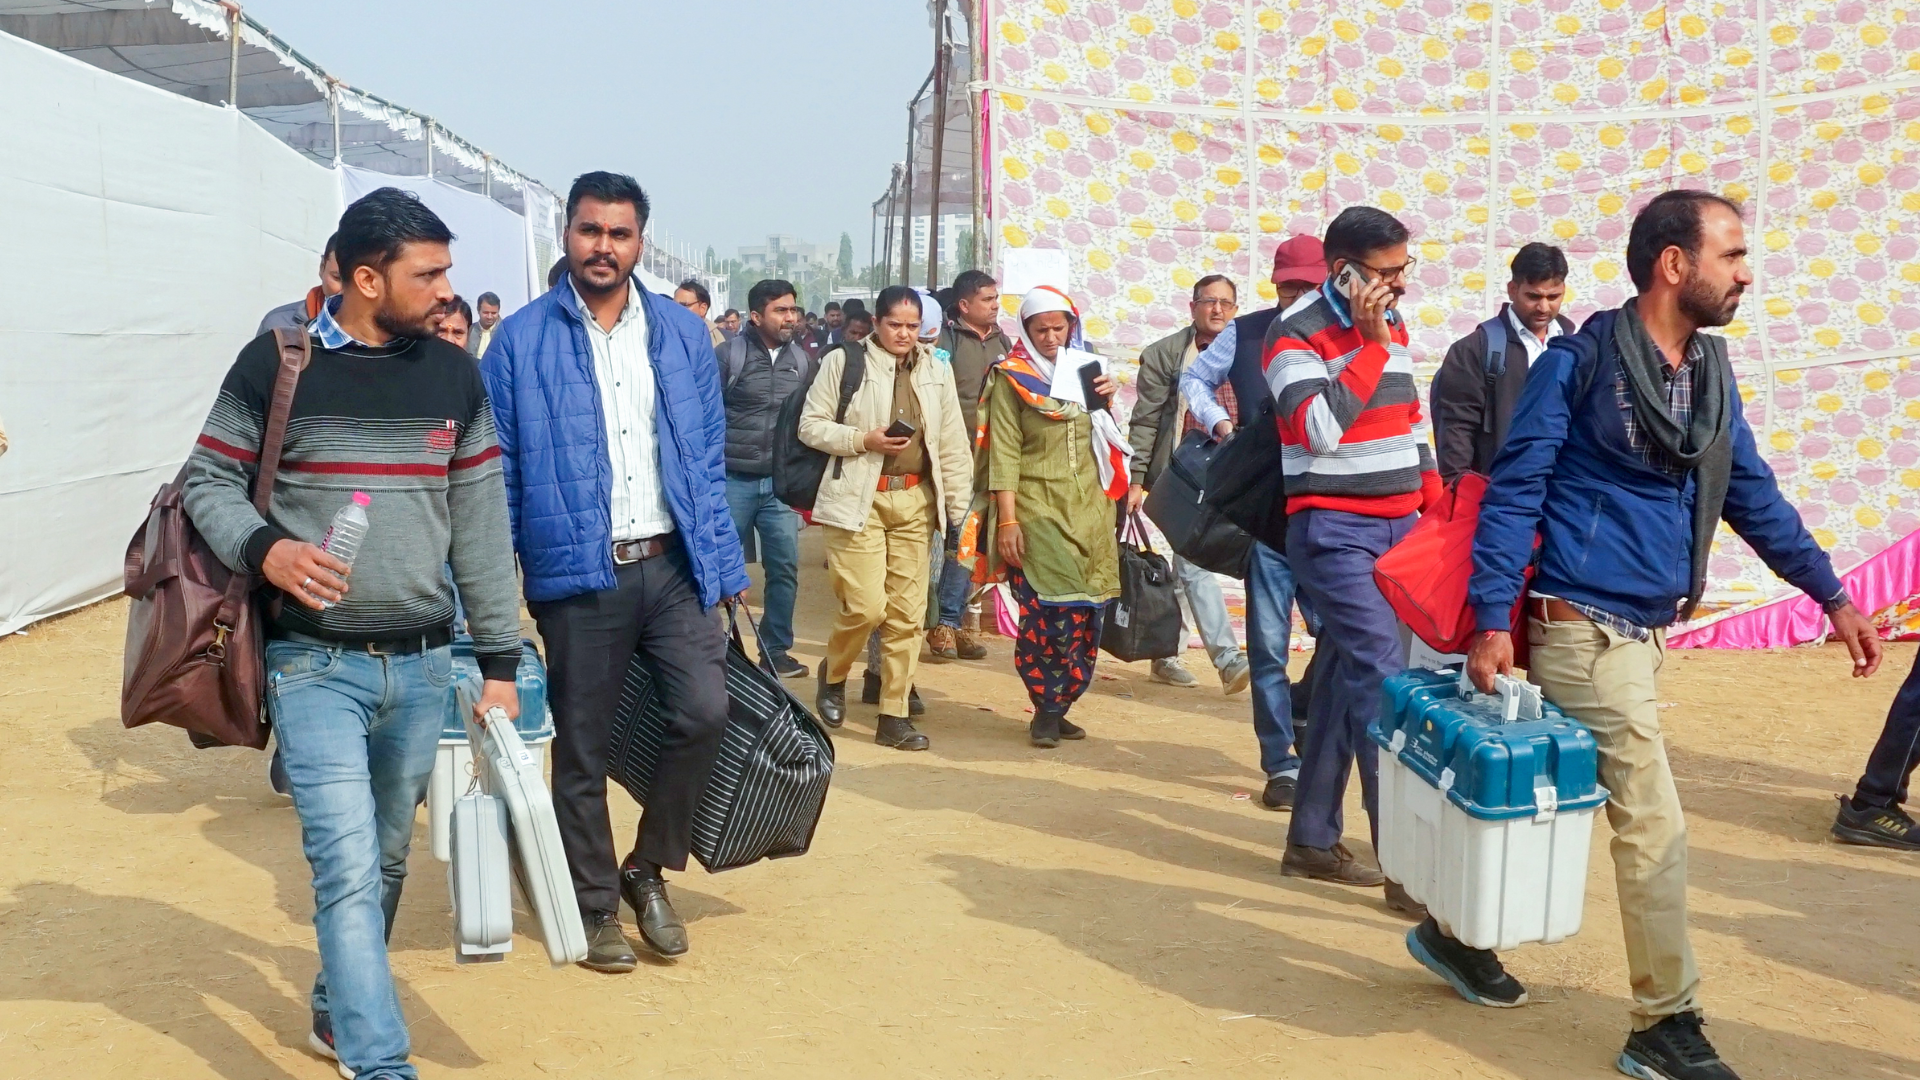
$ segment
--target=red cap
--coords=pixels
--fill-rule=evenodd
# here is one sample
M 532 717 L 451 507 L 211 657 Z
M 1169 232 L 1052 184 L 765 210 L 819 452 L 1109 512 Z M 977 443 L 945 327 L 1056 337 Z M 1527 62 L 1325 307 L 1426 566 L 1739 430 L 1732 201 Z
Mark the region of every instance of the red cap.
M 1276 282 L 1295 280 L 1319 283 L 1326 279 L 1327 273 L 1322 242 L 1314 236 L 1295 234 L 1279 245 L 1275 252 L 1272 280 Z

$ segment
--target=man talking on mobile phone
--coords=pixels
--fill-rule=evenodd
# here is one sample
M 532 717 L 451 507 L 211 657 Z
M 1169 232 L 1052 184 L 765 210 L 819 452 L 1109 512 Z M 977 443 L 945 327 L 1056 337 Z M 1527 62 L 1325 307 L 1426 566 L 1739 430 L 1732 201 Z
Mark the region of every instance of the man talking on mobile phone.
M 1391 886 L 1389 902 L 1401 911 L 1416 907 L 1377 868 L 1361 862 L 1343 843 L 1342 805 L 1347 779 L 1357 760 L 1365 805 L 1377 849 L 1377 749 L 1364 732 L 1380 711 L 1383 680 L 1405 668 L 1397 618 L 1372 578 L 1375 560 L 1410 532 L 1419 514 L 1442 493 L 1434 461 L 1423 432 L 1406 329 L 1395 309 L 1413 267 L 1406 226 L 1382 210 L 1360 206 L 1347 208 L 1330 224 L 1323 240 L 1328 280 L 1272 323 L 1267 335 L 1264 372 L 1277 407 L 1289 517 L 1287 556 L 1301 590 L 1320 618 L 1316 679 L 1310 690 L 1309 727 L 1282 873 L 1355 886 Z

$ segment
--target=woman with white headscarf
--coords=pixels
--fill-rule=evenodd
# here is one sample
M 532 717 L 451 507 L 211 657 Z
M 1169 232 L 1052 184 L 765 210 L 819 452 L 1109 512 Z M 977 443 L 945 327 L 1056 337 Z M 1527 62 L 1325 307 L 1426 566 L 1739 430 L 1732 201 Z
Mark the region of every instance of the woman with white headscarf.
M 1110 399 L 1115 385 L 1101 358 L 1069 345 L 1078 340 L 1079 316 L 1072 302 L 1059 290 L 1042 286 L 1026 294 L 1019 312 L 1019 341 L 989 373 L 983 395 L 975 468 L 990 496 L 975 527 L 974 546 L 985 554 L 990 579 L 1004 577 L 1019 603 L 1021 616 L 1014 663 L 1035 708 L 1029 736 L 1036 747 L 1055 748 L 1061 739 L 1084 739 L 1085 731 L 1067 720 L 1066 713 L 1092 681 L 1104 604 L 1120 594 L 1114 502 L 1127 493 L 1129 445 L 1102 401 L 1089 410 L 1082 369 L 1092 364 L 1091 390 Z

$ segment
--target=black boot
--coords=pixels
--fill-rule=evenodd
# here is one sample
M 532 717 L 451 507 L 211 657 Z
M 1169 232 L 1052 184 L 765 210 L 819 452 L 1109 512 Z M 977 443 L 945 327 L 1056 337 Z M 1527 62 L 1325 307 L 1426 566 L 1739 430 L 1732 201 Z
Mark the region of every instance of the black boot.
M 930 744 L 928 737 L 914 727 L 910 719 L 882 714 L 877 719 L 875 741 L 878 745 L 909 751 L 926 750 Z
M 1061 714 L 1036 709 L 1034 717 L 1030 724 L 1030 740 L 1032 745 L 1038 748 L 1057 748 L 1061 739 Z
M 827 666 L 824 660 L 819 668 L 818 689 L 816 700 L 816 711 L 821 722 L 830 728 L 839 728 L 844 721 L 846 708 L 845 699 L 845 681 L 829 684 L 826 680 Z
M 870 669 L 864 673 L 861 700 L 863 704 L 876 705 L 880 702 L 881 684 L 881 678 L 877 671 Z
M 1083 740 L 1086 736 L 1085 730 L 1069 721 L 1063 713 L 1058 719 L 1060 738 L 1064 740 Z
M 926 711 L 926 706 L 917 691 L 917 686 L 910 687 L 909 702 L 909 716 L 916 716 L 924 715 Z

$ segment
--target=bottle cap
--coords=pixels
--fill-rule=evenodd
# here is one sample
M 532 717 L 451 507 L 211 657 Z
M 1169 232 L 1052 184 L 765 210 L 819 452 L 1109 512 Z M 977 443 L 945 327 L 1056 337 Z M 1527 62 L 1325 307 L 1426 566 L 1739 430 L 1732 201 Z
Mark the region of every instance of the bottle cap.
M 352 501 L 359 506 L 365 507 L 370 505 L 370 496 L 366 493 L 357 491 L 352 494 Z

